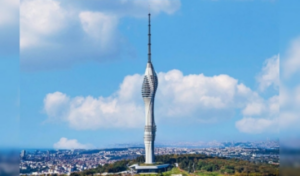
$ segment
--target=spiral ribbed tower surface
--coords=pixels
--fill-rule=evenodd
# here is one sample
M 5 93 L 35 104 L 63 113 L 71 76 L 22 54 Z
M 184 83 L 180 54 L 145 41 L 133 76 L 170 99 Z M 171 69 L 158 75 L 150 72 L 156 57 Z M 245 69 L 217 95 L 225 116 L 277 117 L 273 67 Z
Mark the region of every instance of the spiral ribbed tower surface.
M 155 121 L 154 116 L 154 102 L 156 90 L 157 90 L 158 82 L 157 76 L 153 67 L 151 60 L 151 43 L 150 22 L 150 13 L 149 16 L 149 32 L 148 37 L 149 35 L 148 51 L 149 49 L 148 58 L 148 62 L 146 68 L 144 79 L 142 87 L 142 95 L 145 105 L 145 129 L 144 133 L 145 155 L 145 163 L 147 164 L 151 164 L 155 162 L 154 159 L 154 145 L 156 129 Z

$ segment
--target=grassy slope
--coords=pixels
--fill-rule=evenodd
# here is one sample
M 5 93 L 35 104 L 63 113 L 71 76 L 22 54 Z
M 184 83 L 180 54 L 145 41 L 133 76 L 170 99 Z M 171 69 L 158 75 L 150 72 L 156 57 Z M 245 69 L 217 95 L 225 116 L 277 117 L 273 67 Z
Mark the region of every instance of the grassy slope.
M 224 176 L 220 174 L 221 173 L 213 172 L 203 172 L 189 173 L 185 171 L 178 168 L 173 168 L 172 170 L 165 172 L 162 173 L 163 176 L 171 176 L 173 174 L 182 174 L 184 176 Z M 148 174 L 139 174 L 142 176 L 146 176 L 150 174 Z M 152 174 L 155 175 L 161 175 L 159 174 Z

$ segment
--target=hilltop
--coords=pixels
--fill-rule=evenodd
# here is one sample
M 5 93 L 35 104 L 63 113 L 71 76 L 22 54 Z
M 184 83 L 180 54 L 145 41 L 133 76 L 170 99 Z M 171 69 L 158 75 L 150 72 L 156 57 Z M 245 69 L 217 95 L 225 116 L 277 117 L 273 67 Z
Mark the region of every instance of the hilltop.
M 202 154 L 190 154 L 178 155 L 174 154 L 172 155 L 160 155 L 155 158 L 157 162 L 168 163 L 172 165 L 167 172 L 157 173 L 157 175 L 164 175 L 166 176 L 174 174 L 190 175 L 209 176 L 236 175 L 246 176 L 250 175 L 263 176 L 279 176 L 279 166 L 275 165 L 262 163 L 258 164 L 238 159 L 234 159 L 223 157 L 215 157 L 209 156 Z M 86 176 L 103 173 L 115 173 L 114 175 L 121 175 L 117 173 L 128 170 L 128 166 L 135 163 L 144 163 L 144 156 L 140 156 L 135 159 L 131 160 L 124 160 L 118 161 L 112 164 L 106 164 L 102 166 L 100 164 L 96 169 L 91 169 L 76 173 L 72 173 L 71 176 Z

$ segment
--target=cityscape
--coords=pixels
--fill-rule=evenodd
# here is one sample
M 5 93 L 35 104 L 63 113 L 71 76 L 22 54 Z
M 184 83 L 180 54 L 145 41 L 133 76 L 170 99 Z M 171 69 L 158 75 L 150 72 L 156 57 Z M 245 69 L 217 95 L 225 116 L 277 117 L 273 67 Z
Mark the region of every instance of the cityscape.
M 81 149 L 67 150 L 22 150 L 20 157 L 22 158 L 19 167 L 20 171 L 20 175 L 29 175 L 52 174 L 69 174 L 73 172 L 78 172 L 89 169 L 95 168 L 99 165 L 103 165 L 113 163 L 120 160 L 132 159 L 145 154 L 145 150 L 144 147 L 131 147 L 127 148 L 101 149 L 85 150 Z M 174 154 L 178 155 L 189 154 L 204 154 L 210 156 L 214 156 L 246 160 L 255 163 L 266 163 L 272 165 L 279 165 L 279 141 L 269 141 L 267 142 L 241 142 L 219 143 L 219 147 L 212 147 L 198 148 L 194 145 L 186 147 L 155 147 L 155 155 L 167 155 Z

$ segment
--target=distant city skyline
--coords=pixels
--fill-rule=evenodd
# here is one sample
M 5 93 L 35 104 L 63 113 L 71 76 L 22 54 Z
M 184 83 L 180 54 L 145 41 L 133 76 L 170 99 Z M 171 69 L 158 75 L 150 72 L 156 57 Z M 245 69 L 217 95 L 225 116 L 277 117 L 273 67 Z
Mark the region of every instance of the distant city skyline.
M 299 101 L 290 92 L 299 93 L 298 89 L 289 90 L 288 85 L 298 85 L 290 79 L 296 76 L 300 67 L 297 61 L 299 57 L 300 27 L 297 10 L 292 11 L 298 4 L 292 6 L 288 3 L 275 1 L 221 1 L 203 0 L 190 2 L 178 0 L 141 0 L 89 1 L 35 0 L 9 1 L 5 0 L 0 8 L 0 37 L 4 37 L 0 44 L 1 52 L 4 59 L 0 59 L 0 80 L 3 84 L 0 94 L 4 101 L 0 101 L 1 112 L 0 131 L 1 146 L 17 146 L 21 148 L 101 148 L 112 144 L 133 143 L 142 143 L 144 135 L 145 112 L 141 89 L 144 77 L 144 69 L 147 58 L 147 22 L 150 3 L 152 18 L 152 54 L 159 85 L 156 92 L 155 107 L 155 122 L 158 126 L 155 141 L 159 143 L 226 141 L 254 141 L 277 140 L 282 136 L 300 133 L 296 125 L 300 120 L 296 115 L 300 113 L 296 106 Z M 11 8 L 15 12 L 9 15 L 2 15 L 1 7 Z M 279 113 L 279 99 L 283 102 L 281 111 L 293 109 L 292 113 Z M 294 101 L 283 101 L 292 96 Z
M 197 141 L 193 142 L 189 141 L 166 142 L 157 142 L 155 143 L 155 147 L 160 148 L 168 147 L 183 148 L 214 148 L 223 147 L 227 145 L 230 146 L 230 145 L 239 144 L 248 144 L 246 143 L 253 144 L 265 144 L 269 143 L 276 144 L 276 146 L 279 146 L 279 140 L 271 140 L 265 139 L 267 140 L 253 141 Z M 105 145 L 97 146 L 91 146 L 82 148 L 78 147 L 72 148 L 56 148 L 52 146 L 53 147 L 19 147 L 14 149 L 19 150 L 21 151 L 24 150 L 28 150 L 32 151 L 33 150 L 52 150 L 81 149 L 91 150 L 96 149 L 105 149 L 122 148 L 135 147 L 140 148 L 144 148 L 145 144 L 142 142 L 138 143 L 106 143 Z

